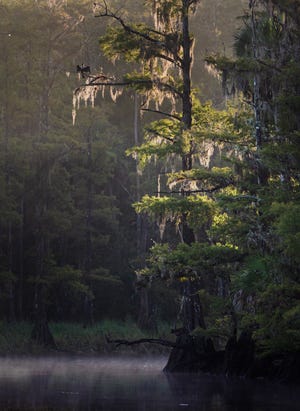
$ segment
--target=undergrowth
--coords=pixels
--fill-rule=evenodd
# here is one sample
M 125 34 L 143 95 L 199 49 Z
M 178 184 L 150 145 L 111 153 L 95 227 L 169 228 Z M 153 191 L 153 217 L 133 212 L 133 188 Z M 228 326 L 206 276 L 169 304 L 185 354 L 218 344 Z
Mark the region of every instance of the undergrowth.
M 57 346 L 57 351 L 73 353 L 110 353 L 114 352 L 135 353 L 162 353 L 167 351 L 161 346 L 146 344 L 141 344 L 128 347 L 123 346 L 117 347 L 113 344 L 106 343 L 106 335 L 111 339 L 121 339 L 134 340 L 144 338 L 157 338 L 170 339 L 169 333 L 170 329 L 169 325 L 162 323 L 158 324 L 157 332 L 146 332 L 141 330 L 134 321 L 129 319 L 125 321 L 105 320 L 98 322 L 91 326 L 85 327 L 79 323 L 70 323 L 64 322 L 54 323 L 50 323 L 49 326 Z M 40 354 L 49 352 L 49 350 L 34 343 L 30 338 L 33 325 L 28 322 L 22 322 L 12 323 L 0 322 L 0 355 L 27 354 Z

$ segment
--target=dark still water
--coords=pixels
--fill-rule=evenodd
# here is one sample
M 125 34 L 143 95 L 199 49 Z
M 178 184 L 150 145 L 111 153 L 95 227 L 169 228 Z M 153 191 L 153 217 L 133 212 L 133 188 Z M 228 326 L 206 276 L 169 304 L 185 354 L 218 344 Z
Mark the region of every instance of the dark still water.
M 166 375 L 161 371 L 166 362 L 166 358 L 80 357 L 23 358 L 0 358 L 0 410 L 56 410 L 147 411 L 171 410 L 218 411 L 295 411 L 300 409 L 300 395 L 295 387 L 290 387 L 267 383 L 262 381 L 230 380 L 223 378 L 215 378 L 203 375 Z

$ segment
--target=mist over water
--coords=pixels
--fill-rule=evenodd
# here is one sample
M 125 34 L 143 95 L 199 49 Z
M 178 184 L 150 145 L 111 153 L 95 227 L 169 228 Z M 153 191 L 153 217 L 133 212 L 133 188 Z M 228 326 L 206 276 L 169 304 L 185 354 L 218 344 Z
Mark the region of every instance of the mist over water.
M 297 387 L 290 387 L 267 383 L 262 381 L 236 380 L 199 375 L 186 374 L 182 375 L 166 375 L 162 371 L 167 359 L 163 357 L 129 358 L 119 357 L 82 357 L 0 358 L 0 410 L 99 410 L 108 411 L 112 410 L 129 411 L 187 410 L 202 411 L 295 411 L 299 409 L 300 394 L 298 394 Z

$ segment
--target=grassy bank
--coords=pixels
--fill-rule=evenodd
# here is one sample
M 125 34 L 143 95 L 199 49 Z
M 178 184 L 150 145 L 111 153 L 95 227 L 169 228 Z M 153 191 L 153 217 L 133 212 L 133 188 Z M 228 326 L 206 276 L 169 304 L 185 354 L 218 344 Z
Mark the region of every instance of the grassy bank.
M 134 322 L 130 320 L 122 322 L 118 321 L 104 320 L 94 325 L 84 328 L 82 324 L 74 323 L 50 323 L 49 325 L 57 346 L 58 351 L 73 353 L 93 353 L 132 352 L 144 354 L 149 353 L 160 353 L 167 352 L 164 347 L 144 344 L 128 347 L 121 347 L 117 348 L 112 344 L 106 342 L 105 335 L 109 335 L 110 338 L 127 339 L 131 340 L 143 338 L 165 338 L 170 339 L 169 332 L 171 327 L 166 324 L 159 324 L 157 333 L 149 333 L 141 331 Z M 38 354 L 47 353 L 48 350 L 35 344 L 31 341 L 30 336 L 33 326 L 30 322 L 26 322 L 12 323 L 0 322 L 0 355 L 31 354 Z

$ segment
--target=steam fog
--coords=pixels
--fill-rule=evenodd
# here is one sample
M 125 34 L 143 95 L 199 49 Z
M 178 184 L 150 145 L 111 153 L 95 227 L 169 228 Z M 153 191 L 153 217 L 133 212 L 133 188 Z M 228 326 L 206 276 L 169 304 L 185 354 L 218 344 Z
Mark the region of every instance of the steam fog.
M 237 410 L 256 411 L 273 411 L 278 410 L 293 411 L 298 409 L 299 397 L 294 388 L 271 384 L 263 381 L 250 382 L 242 379 L 232 380 L 193 374 L 173 375 L 166 375 L 162 371 L 166 361 L 164 357 L 112 357 L 57 357 L 34 357 L 2 358 L 0 372 L 0 409 L 39 410 L 43 409 L 102 410 L 142 410 L 174 410 L 185 409 L 201 411 L 233 411 Z

